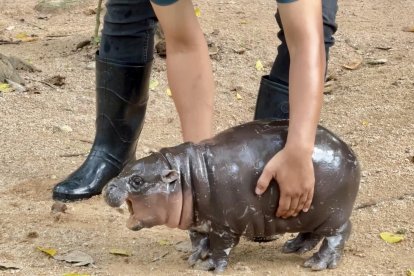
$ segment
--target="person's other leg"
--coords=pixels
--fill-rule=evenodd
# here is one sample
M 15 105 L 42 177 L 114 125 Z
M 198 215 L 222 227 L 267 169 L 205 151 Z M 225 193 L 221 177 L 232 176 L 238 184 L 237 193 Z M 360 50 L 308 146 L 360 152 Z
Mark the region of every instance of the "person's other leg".
M 167 71 L 169 84 L 172 91 L 172 96 L 180 118 L 184 141 L 198 142 L 212 136 L 212 130 L 214 93 L 215 89 L 211 64 L 206 41 L 194 12 L 194 8 L 191 0 L 181 0 L 177 1 L 161 0 L 153 0 L 153 7 L 165 35 L 167 51 Z M 175 2 L 171 4 L 168 2 Z
M 289 97 L 288 95 L 290 58 L 279 13 L 277 11 L 276 16 L 276 20 L 280 28 L 278 36 L 281 42 L 278 48 L 278 53 L 269 75 L 262 77 L 257 100 L 254 119 L 289 119 Z M 323 23 L 326 57 L 328 61 L 329 54 L 329 48 L 334 44 L 334 40 L 333 36 L 337 29 L 337 26 L 335 20 L 338 7 L 337 4 L 337 0 L 322 0 L 323 16 Z
M 99 54 L 96 55 L 96 132 L 93 146 L 85 162 L 65 180 L 55 186 L 53 193 L 53 199 L 66 201 L 84 199 L 101 193 L 103 187 L 109 180 L 118 175 L 127 162 L 135 158 L 136 144 L 143 125 L 148 97 L 148 86 L 153 56 L 153 46 L 154 28 L 156 19 L 149 0 L 108 0 Z

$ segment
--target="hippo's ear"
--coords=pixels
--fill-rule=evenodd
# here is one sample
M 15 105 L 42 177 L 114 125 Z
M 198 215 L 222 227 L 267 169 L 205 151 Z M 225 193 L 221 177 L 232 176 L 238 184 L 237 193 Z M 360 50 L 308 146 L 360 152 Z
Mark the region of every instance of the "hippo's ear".
M 161 174 L 161 180 L 166 183 L 170 183 L 176 181 L 179 177 L 180 176 L 178 171 L 172 170 L 163 170 Z

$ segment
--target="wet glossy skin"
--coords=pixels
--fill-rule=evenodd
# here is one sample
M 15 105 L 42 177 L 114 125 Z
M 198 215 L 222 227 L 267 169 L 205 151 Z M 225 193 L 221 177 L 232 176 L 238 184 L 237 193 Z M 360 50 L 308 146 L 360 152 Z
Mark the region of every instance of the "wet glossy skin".
M 359 167 L 355 155 L 338 137 L 322 127 L 318 128 L 313 158 L 315 171 L 315 194 L 310 211 L 288 219 L 275 218 L 279 193 L 277 185 L 272 185 L 262 197 L 255 196 L 254 189 L 264 165 L 278 151 L 283 148 L 287 134 L 288 121 L 260 122 L 256 121 L 229 129 L 208 140 L 196 145 L 188 143 L 176 147 L 163 149 L 158 153 L 137 161 L 126 168 L 120 176 L 109 184 L 105 196 L 110 205 L 116 205 L 127 197 L 132 214 L 129 224 L 131 229 L 138 230 L 143 227 L 149 227 L 159 224 L 166 224 L 171 227 L 190 228 L 194 230 L 190 236 L 194 247 L 194 253 L 190 258 L 190 265 L 198 261 L 203 269 L 223 271 L 227 265 L 229 251 L 238 243 L 239 236 L 256 237 L 268 237 L 278 233 L 293 232 L 300 232 L 297 238 L 286 243 L 283 250 L 287 253 L 296 252 L 305 252 L 313 248 L 320 240 L 325 239 L 319 253 L 310 258 L 305 265 L 316 270 L 335 267 L 339 261 L 343 251 L 344 243 L 350 234 L 351 224 L 349 220 L 359 185 Z M 176 170 L 180 177 L 171 182 L 161 180 L 165 170 Z M 136 185 L 131 179 L 138 175 L 144 180 L 145 184 Z M 151 223 L 146 223 L 147 217 L 151 217 Z

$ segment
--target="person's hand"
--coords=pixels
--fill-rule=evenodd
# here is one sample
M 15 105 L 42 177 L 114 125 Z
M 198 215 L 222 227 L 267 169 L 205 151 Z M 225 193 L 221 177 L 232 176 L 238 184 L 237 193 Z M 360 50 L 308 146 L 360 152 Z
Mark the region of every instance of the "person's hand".
M 278 208 L 276 214 L 277 217 L 287 218 L 293 216 L 297 216 L 300 211 L 307 212 L 311 206 L 314 190 L 315 177 L 311 153 L 304 154 L 300 149 L 290 149 L 284 148 L 273 157 L 266 165 L 258 181 L 256 188 L 256 194 L 260 195 L 264 193 L 268 187 L 272 179 L 275 179 L 279 186 L 280 190 L 280 196 Z

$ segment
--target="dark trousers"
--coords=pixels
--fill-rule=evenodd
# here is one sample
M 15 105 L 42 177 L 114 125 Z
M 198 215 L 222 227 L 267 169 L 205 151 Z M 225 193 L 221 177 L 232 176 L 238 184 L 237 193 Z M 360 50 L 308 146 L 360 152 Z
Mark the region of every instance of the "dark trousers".
M 104 24 L 100 48 L 100 57 L 120 63 L 136 64 L 141 65 L 145 64 L 153 59 L 154 39 L 155 26 L 157 21 L 156 17 L 149 0 L 109 0 L 107 3 L 107 12 L 104 19 Z M 276 21 L 281 29 L 277 36 L 281 42 L 278 48 L 278 53 L 268 79 L 288 84 L 290 62 L 288 50 L 279 14 L 276 12 Z M 329 53 L 329 47 L 333 45 L 334 41 L 333 35 L 337 28 L 335 20 L 337 9 L 337 0 L 323 0 L 323 15 L 325 46 L 327 58 Z

